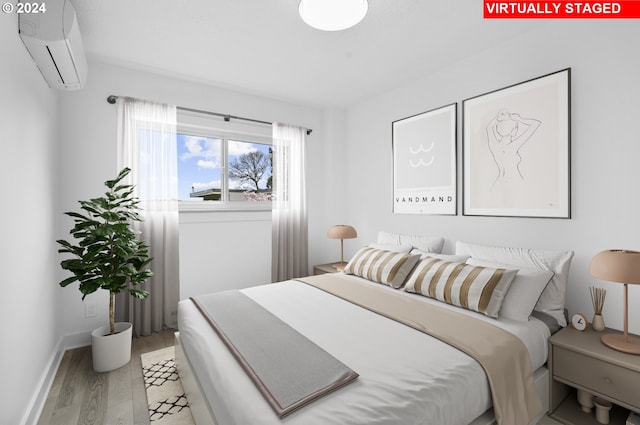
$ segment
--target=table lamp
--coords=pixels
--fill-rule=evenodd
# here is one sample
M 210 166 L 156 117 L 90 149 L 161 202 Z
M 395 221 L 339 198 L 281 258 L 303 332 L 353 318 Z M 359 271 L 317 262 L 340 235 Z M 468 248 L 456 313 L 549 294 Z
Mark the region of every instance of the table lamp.
M 336 263 L 332 265 L 335 268 L 340 271 L 344 270 L 346 264 L 343 257 L 343 240 L 346 239 L 356 238 L 357 234 L 356 229 L 349 225 L 335 225 L 330 227 L 327 233 L 327 237 L 333 239 L 341 239 L 341 259 L 340 263 Z
M 604 334 L 601 339 L 604 344 L 616 350 L 631 354 L 640 355 L 640 338 L 628 335 L 628 284 L 640 284 L 640 252 L 627 250 L 607 250 L 599 253 L 593 257 L 590 266 L 590 274 L 595 277 L 605 280 L 624 284 L 624 334 Z

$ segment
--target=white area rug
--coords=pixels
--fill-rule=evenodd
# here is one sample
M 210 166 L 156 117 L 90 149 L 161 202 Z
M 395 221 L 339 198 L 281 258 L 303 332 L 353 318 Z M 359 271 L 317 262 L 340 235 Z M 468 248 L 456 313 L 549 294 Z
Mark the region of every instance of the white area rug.
M 194 421 L 178 374 L 175 365 L 175 354 L 174 347 L 169 347 L 141 355 L 141 360 L 149 410 L 149 416 L 152 425 L 194 425 Z

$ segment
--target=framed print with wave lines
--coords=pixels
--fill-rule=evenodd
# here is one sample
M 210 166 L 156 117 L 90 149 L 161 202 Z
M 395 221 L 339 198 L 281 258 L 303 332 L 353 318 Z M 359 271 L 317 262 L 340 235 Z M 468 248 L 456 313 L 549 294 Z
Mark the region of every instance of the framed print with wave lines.
M 400 214 L 424 214 L 457 215 L 457 188 L 456 131 L 457 103 L 449 105 L 392 122 L 393 178 L 393 212 Z

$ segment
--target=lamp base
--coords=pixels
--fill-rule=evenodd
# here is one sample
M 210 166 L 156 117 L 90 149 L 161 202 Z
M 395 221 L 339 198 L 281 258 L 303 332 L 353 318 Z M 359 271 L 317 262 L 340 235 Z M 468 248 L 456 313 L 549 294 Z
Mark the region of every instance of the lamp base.
M 602 342 L 609 347 L 618 351 L 624 352 L 629 354 L 640 355 L 640 338 L 629 335 L 625 338 L 625 334 L 606 334 L 601 337 Z

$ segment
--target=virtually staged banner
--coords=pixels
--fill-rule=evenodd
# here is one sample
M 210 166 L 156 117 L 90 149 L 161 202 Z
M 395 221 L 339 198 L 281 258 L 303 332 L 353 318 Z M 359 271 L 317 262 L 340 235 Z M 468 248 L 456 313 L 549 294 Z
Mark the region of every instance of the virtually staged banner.
M 497 19 L 601 19 L 619 19 L 640 18 L 640 0 L 625 0 L 613 2 L 591 1 L 582 1 L 578 2 L 568 1 L 506 1 L 484 0 L 484 18 Z

